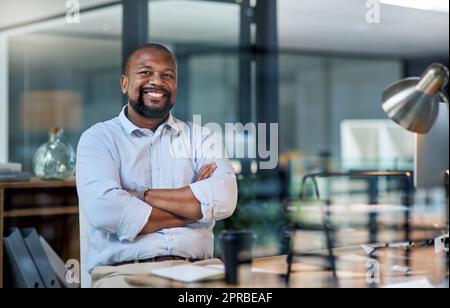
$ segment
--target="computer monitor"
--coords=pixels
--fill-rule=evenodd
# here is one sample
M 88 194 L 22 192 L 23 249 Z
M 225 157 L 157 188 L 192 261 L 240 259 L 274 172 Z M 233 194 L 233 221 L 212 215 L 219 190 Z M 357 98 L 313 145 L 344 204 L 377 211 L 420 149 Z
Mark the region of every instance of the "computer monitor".
M 415 150 L 415 184 L 416 188 L 423 188 L 428 189 L 440 187 L 445 187 L 445 171 L 449 169 L 449 105 L 441 102 L 440 106 L 438 118 L 431 131 L 425 135 L 416 135 Z

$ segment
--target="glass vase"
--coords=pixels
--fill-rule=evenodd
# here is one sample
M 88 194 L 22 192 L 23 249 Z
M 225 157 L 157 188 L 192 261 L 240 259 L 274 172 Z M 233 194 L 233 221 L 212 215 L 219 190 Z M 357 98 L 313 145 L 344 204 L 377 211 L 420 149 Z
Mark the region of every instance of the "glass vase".
M 65 141 L 63 129 L 53 128 L 49 132 L 49 137 L 48 141 L 38 148 L 33 157 L 33 169 L 36 176 L 41 179 L 46 180 L 64 180 L 73 177 L 75 172 L 76 158 L 75 152 L 71 144 Z

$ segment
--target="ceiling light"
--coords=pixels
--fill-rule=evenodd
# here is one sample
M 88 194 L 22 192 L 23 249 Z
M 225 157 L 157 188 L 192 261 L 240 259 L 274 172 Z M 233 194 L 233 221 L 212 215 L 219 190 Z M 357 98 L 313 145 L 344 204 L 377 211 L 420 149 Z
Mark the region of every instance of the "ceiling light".
M 449 0 L 381 0 L 381 3 L 388 5 L 398 6 L 403 7 L 430 11 L 434 11 L 438 12 L 449 13 Z

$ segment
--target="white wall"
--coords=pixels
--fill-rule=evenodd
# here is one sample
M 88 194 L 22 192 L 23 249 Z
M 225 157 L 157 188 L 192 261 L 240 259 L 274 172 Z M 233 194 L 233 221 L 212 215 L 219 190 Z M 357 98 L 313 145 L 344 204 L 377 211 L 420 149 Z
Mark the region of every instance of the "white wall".
M 7 36 L 0 34 L 0 162 L 8 162 L 8 57 Z

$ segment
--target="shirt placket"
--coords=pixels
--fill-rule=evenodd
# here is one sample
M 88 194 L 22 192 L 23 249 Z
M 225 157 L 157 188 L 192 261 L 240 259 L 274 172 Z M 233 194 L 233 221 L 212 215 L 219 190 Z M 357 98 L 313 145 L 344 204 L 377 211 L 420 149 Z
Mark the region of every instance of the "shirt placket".
M 151 155 L 151 170 L 152 187 L 156 188 L 160 188 L 160 187 L 165 185 L 161 176 L 161 171 L 160 167 L 161 165 L 160 161 L 162 148 L 161 149 L 162 144 L 163 132 L 165 131 L 157 131 L 155 134 L 150 147 Z M 176 244 L 175 238 L 175 234 L 169 230 L 164 230 L 163 234 L 166 246 L 166 254 L 171 255 L 174 248 Z M 159 142 L 159 144 L 156 143 Z
M 150 188 L 153 188 L 153 171 L 152 158 L 153 144 L 153 140 L 152 140 L 149 145 L 148 154 L 149 152 L 149 161 L 150 169 L 149 167 L 150 173 L 150 182 L 149 184 Z

